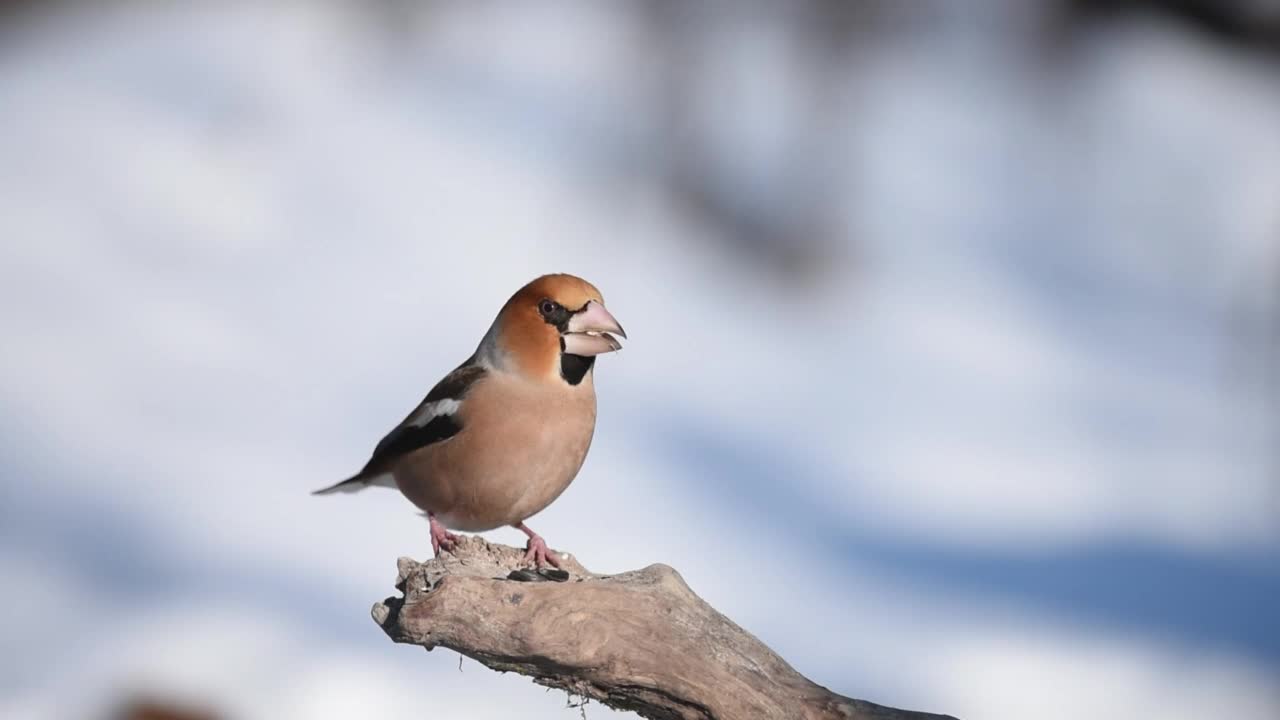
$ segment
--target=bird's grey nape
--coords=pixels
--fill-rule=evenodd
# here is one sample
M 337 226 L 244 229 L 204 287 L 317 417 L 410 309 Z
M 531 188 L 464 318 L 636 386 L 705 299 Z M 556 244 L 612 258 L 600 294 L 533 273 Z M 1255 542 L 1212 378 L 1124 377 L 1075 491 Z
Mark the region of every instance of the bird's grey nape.
M 505 370 L 509 369 L 509 354 L 502 349 L 498 341 L 499 329 L 499 319 L 495 319 L 477 347 L 473 356 L 475 364 L 487 369 Z

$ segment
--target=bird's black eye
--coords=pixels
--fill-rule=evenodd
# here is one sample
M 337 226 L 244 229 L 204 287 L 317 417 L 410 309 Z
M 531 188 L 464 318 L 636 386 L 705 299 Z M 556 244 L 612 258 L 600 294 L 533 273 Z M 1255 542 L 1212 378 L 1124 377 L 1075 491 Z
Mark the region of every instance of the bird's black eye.
M 543 316 L 550 316 L 557 308 L 557 304 L 550 300 L 545 299 L 540 302 L 540 311 Z

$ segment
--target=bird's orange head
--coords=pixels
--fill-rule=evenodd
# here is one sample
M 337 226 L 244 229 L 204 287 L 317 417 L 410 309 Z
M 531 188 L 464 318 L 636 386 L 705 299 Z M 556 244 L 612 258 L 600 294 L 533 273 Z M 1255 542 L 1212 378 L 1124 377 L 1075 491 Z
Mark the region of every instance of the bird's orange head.
M 605 308 L 602 294 L 594 285 L 576 276 L 565 274 L 549 274 L 535 279 L 516 292 L 503 307 L 491 332 L 496 350 L 514 369 L 527 377 L 546 380 L 564 380 L 576 386 L 591 369 L 596 355 L 620 350 L 621 344 L 614 336 L 627 337 L 621 326 Z

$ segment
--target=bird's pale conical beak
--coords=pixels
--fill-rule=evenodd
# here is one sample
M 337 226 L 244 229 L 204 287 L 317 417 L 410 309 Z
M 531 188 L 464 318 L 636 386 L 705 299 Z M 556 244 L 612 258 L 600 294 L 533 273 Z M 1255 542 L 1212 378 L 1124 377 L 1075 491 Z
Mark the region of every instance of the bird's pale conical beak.
M 623 346 L 612 334 L 627 338 L 626 333 L 616 319 L 599 303 L 590 300 L 584 308 L 571 316 L 567 325 L 567 331 L 562 337 L 564 344 L 564 352 L 582 356 L 592 356 L 619 350 Z

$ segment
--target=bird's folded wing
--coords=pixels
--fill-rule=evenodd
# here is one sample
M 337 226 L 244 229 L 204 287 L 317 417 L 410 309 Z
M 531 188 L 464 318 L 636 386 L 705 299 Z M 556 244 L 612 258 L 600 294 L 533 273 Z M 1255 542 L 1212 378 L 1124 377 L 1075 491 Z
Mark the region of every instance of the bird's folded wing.
M 378 479 L 388 475 L 398 460 L 411 452 L 448 439 L 458 434 L 463 428 L 457 413 L 467 392 L 486 375 L 486 370 L 470 359 L 441 380 L 409 415 L 380 441 L 363 469 L 354 476 L 333 486 L 319 490 L 315 494 L 361 489 L 372 484 L 381 484 Z

